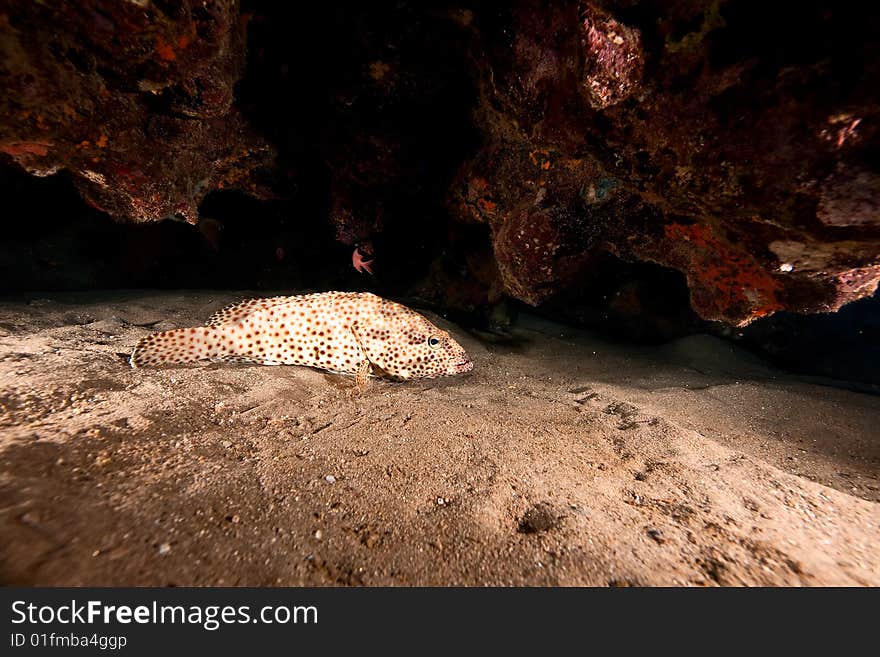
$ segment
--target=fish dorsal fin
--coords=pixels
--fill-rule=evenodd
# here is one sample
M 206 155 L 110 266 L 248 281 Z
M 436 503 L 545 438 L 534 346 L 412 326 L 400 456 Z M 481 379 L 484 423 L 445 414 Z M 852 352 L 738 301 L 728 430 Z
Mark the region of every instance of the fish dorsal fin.
M 255 312 L 273 307 L 290 301 L 296 299 L 296 297 L 286 297 L 260 298 L 251 299 L 233 304 L 225 307 L 211 315 L 206 322 L 206 326 L 218 326 L 237 323 Z

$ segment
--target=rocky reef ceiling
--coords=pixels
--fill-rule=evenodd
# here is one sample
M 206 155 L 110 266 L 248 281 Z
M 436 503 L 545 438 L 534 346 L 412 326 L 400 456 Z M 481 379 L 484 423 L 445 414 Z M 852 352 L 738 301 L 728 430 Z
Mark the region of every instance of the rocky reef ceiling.
M 506 295 L 532 305 L 564 300 L 605 270 L 609 257 L 639 267 L 648 262 L 682 272 L 690 293 L 690 306 L 702 318 L 741 326 L 778 311 L 822 312 L 875 293 L 880 277 L 880 13 L 865 3 L 760 3 L 731 0 L 418 3 L 286 3 L 228 0 L 90 0 L 47 2 L 4 0 L 0 6 L 0 150 L 7 161 L 39 177 L 64 171 L 86 202 L 119 222 L 185 221 L 210 234 L 219 212 L 206 212 L 212 193 L 235 189 L 267 204 L 288 200 L 292 221 L 321 225 L 335 242 L 387 262 L 418 262 L 406 271 L 424 294 L 459 309 L 492 306 Z

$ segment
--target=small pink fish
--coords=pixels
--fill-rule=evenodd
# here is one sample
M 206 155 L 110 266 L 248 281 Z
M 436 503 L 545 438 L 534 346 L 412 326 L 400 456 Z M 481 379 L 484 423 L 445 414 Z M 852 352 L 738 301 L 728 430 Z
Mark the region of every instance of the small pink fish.
M 366 260 L 365 261 L 358 248 L 355 249 L 352 255 L 352 263 L 355 270 L 361 273 L 365 271 L 371 274 L 373 274 L 371 266 L 374 260 Z

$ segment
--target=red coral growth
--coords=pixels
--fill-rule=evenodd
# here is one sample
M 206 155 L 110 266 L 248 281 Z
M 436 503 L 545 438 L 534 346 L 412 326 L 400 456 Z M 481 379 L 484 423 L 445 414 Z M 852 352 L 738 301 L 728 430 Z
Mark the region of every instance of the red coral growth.
M 753 257 L 738 250 L 714 236 L 709 226 L 698 224 L 687 225 L 672 223 L 664 226 L 665 238 L 673 242 L 672 249 L 682 254 L 685 269 L 694 292 L 695 309 L 705 317 L 711 318 L 744 317 L 739 323 L 745 324 L 755 319 L 785 308 L 776 296 L 781 289 L 780 283 L 763 268 Z M 685 242 L 689 245 L 683 248 L 681 242 Z
M 161 35 L 156 40 L 156 52 L 160 59 L 169 62 L 175 60 L 177 56 L 172 46 L 165 41 Z
M 43 142 L 14 142 L 0 145 L 0 151 L 12 156 L 25 155 L 29 155 L 46 156 L 51 143 Z

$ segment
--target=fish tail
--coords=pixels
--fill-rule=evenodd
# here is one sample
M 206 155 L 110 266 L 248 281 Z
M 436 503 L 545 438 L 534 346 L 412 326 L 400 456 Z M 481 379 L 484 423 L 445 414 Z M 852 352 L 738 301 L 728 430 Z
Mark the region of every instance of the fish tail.
M 178 329 L 152 334 L 141 339 L 135 346 L 129 361 L 132 368 L 168 365 L 195 362 L 203 360 L 221 360 L 233 355 L 233 349 L 226 338 L 224 327 L 199 327 Z

